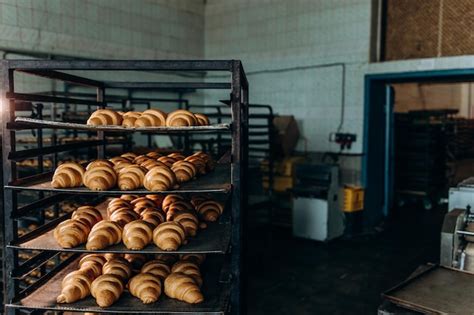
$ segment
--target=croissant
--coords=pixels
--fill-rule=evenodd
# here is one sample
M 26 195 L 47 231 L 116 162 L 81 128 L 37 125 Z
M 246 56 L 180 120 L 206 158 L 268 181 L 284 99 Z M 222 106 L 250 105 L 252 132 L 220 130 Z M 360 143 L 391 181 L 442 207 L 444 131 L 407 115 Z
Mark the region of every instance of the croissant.
M 125 195 L 121 195 L 121 197 L 117 199 L 121 199 L 126 201 L 130 203 L 132 201 L 140 197 L 137 195 L 127 195 L 123 194 Z
M 86 245 L 87 250 L 98 250 L 106 248 L 106 247 L 120 243 L 121 239 L 122 232 L 122 228 L 119 223 L 114 222 L 109 220 L 102 220 L 94 226 L 89 234 Z
M 184 159 L 184 161 L 191 162 L 196 168 L 199 174 L 203 175 L 206 174 L 206 163 L 201 157 L 197 156 L 189 156 Z
M 157 301 L 161 294 L 161 284 L 160 279 L 156 276 L 152 274 L 146 273 L 140 273 L 135 276 L 130 280 L 129 285 L 129 290 L 132 295 L 140 299 L 144 304 L 148 304 L 153 303 Z
M 161 249 L 167 251 L 173 251 L 178 249 L 185 241 L 185 235 L 186 235 L 184 227 L 178 222 L 170 221 L 172 222 L 164 222 L 157 226 L 153 232 L 153 240 L 156 245 Z
M 118 223 L 122 226 L 123 226 L 129 223 L 138 219 L 139 219 L 139 214 L 138 214 L 132 210 L 126 209 L 119 209 L 121 210 L 114 211 L 109 217 L 110 220 Z
M 151 242 L 153 235 L 153 228 L 151 224 L 146 221 L 142 220 L 136 220 L 126 224 L 124 227 L 122 237 L 123 242 L 128 249 L 135 250 L 140 250 L 147 246 Z
M 164 195 L 160 194 L 152 194 L 148 195 L 145 195 L 145 197 L 153 201 L 155 201 L 154 202 L 156 206 L 157 207 L 161 209 L 162 208 L 162 204 L 165 197 Z
M 190 156 L 196 156 L 202 159 L 206 164 L 206 168 L 208 171 L 212 171 L 215 167 L 215 163 L 211 156 L 201 151 L 199 151 Z
M 176 162 L 172 165 L 171 169 L 176 175 L 176 177 L 179 183 L 185 182 L 190 180 L 194 178 L 197 174 L 197 170 L 196 166 L 192 163 L 187 161 L 182 160 Z
M 171 157 L 167 156 L 162 156 L 157 159 L 157 161 L 162 163 L 166 165 L 167 167 L 171 168 L 171 167 L 177 160 Z
M 141 219 L 149 223 L 154 227 L 155 227 L 164 222 L 165 222 L 166 218 L 165 217 L 165 213 L 161 210 L 157 208 L 145 208 L 141 213 Z
M 83 180 L 85 186 L 92 190 L 100 191 L 109 189 L 115 186 L 117 181 L 117 176 L 113 168 L 109 166 L 104 165 L 102 166 L 92 167 L 87 170 L 84 174 Z
M 194 210 L 192 204 L 185 200 L 177 200 L 171 204 L 167 207 L 166 216 L 167 221 L 171 221 L 175 215 L 176 214 L 182 211 L 189 210 Z
M 197 125 L 201 126 L 205 126 L 210 125 L 210 123 L 209 119 L 206 115 L 199 113 L 194 113 L 195 118 L 196 116 L 197 121 Z
M 144 178 L 147 170 L 137 165 L 130 165 L 125 167 L 119 172 L 118 177 L 118 185 L 121 190 L 134 190 L 142 187 Z
M 185 158 L 186 157 L 181 154 L 182 153 L 176 152 L 172 152 L 174 153 L 171 153 L 167 155 L 169 158 L 173 158 L 175 161 L 184 160 Z
M 129 128 L 134 127 L 135 123 L 136 120 L 140 117 L 142 113 L 140 112 L 129 111 L 129 112 L 124 113 L 123 116 L 122 126 L 127 127 Z
M 147 190 L 152 191 L 164 191 L 168 190 L 173 187 L 177 184 L 177 180 L 175 175 L 173 171 L 166 167 L 157 166 L 147 172 L 145 176 L 144 182 L 144 186 Z
M 114 163 L 111 162 L 111 161 L 103 159 L 100 159 L 93 161 L 89 163 L 86 167 L 86 171 L 96 167 L 99 167 L 104 166 L 112 168 L 114 167 Z
M 102 216 L 100 212 L 95 208 L 91 206 L 82 206 L 78 208 L 72 213 L 71 219 L 82 221 L 82 222 L 87 224 L 90 228 L 100 221 L 102 220 Z
M 195 236 L 199 227 L 199 222 L 194 210 L 185 210 L 183 211 L 177 212 L 173 217 L 173 221 L 178 222 L 184 227 L 187 236 Z
M 108 204 L 107 209 L 107 213 L 109 217 L 113 213 L 120 210 L 133 210 L 133 208 L 129 203 L 124 200 L 120 198 L 115 198 Z
M 132 152 L 126 152 L 128 153 L 124 153 L 120 156 L 127 159 L 131 162 L 133 162 L 134 158 L 138 155 Z
M 72 248 L 86 242 L 88 236 L 91 230 L 88 224 L 82 221 L 71 219 L 69 219 L 62 222 L 57 225 L 53 232 L 54 237 L 58 243 L 62 248 Z
M 166 263 L 161 260 L 151 260 L 144 264 L 141 269 L 140 273 L 147 273 L 152 274 L 156 276 L 162 281 L 171 273 L 171 269 Z
M 166 120 L 167 114 L 157 109 L 148 109 L 150 110 L 145 110 L 140 117 L 136 119 L 135 123 L 135 127 L 161 126 L 165 126 L 166 124 Z
M 188 253 L 190 254 L 181 254 L 180 256 L 180 260 L 185 261 L 190 261 L 198 265 L 200 265 L 205 261 L 206 257 L 206 255 L 204 254 L 192 253 Z
M 174 194 L 169 194 L 165 196 L 162 203 L 162 209 L 166 212 L 167 212 L 171 204 L 179 200 L 185 200 L 185 199 L 182 195 Z
M 117 157 L 110 158 L 108 161 L 112 163 L 112 164 L 116 166 L 117 165 L 122 163 L 126 163 L 128 164 L 132 162 L 127 158 L 122 156 L 115 156 Z
M 124 285 L 121 278 L 119 276 L 112 274 L 105 274 L 100 276 L 92 282 L 91 287 L 91 292 L 92 296 L 96 299 L 96 303 L 101 307 L 108 307 L 110 306 L 119 299 L 124 290 Z
M 114 253 L 107 253 L 103 255 L 106 260 L 106 261 L 110 261 L 118 258 L 124 258 L 124 254 Z M 102 268 L 101 271 L 102 273 Z
M 124 283 L 128 280 L 131 275 L 132 271 L 131 265 L 127 259 L 123 258 L 115 258 L 115 259 L 107 261 L 104 265 L 102 271 L 103 274 L 112 274 L 117 276 L 121 278 Z
M 170 113 L 169 113 L 166 119 L 166 126 L 193 126 L 197 125 L 197 120 L 195 116 L 190 112 L 186 110 L 176 110 Z
M 90 290 L 93 279 L 85 272 L 81 270 L 76 270 L 66 275 L 62 281 L 61 286 L 61 292 L 57 299 L 57 303 L 72 303 L 85 298 L 90 294 Z
M 146 160 L 141 163 L 140 166 L 145 168 L 148 170 L 149 170 L 157 166 L 163 166 L 168 167 L 166 164 L 157 160 L 151 159 L 147 160 Z
M 224 207 L 222 204 L 216 201 L 212 200 L 208 200 L 199 204 L 196 208 L 196 210 L 199 214 L 202 219 L 203 220 L 209 222 L 215 222 L 219 217 L 223 213 Z
M 133 163 L 139 165 L 145 161 L 153 159 L 144 155 L 139 155 L 137 156 L 133 159 Z
M 106 259 L 103 255 L 94 254 L 90 254 L 81 258 L 79 262 L 79 269 L 82 270 L 87 273 L 90 273 L 91 277 L 94 279 L 101 275 L 102 273 L 102 268 L 104 264 L 105 264 L 107 260 Z
M 146 156 L 152 158 L 150 159 L 155 159 L 155 160 L 162 156 L 163 155 L 155 151 L 150 151 L 152 152 L 148 152 L 146 155 Z
M 135 273 L 139 273 L 142 267 L 147 260 L 147 258 L 145 255 L 141 254 L 125 254 L 124 257 L 130 264 L 132 267 L 132 271 Z
M 189 261 L 178 261 L 172 266 L 171 271 L 172 273 L 179 272 L 177 273 L 182 273 L 192 277 L 195 281 L 198 286 L 201 287 L 203 282 L 199 267 L 198 265 L 193 262 Z
M 83 176 L 85 171 L 83 167 L 79 164 L 74 162 L 68 162 L 58 166 L 53 175 L 52 179 L 51 184 L 53 188 L 69 188 L 78 187 L 83 184 Z
M 211 199 L 211 196 L 207 194 L 195 194 L 191 196 L 191 204 L 195 207 L 196 207 L 203 202 Z
M 155 206 L 155 202 L 147 197 L 140 197 L 130 202 L 133 207 L 135 212 L 139 213 L 146 208 L 152 207 L 153 209 Z
M 102 125 L 121 125 L 122 121 L 122 116 L 118 113 L 112 110 L 108 109 L 99 109 L 92 113 L 90 117 L 87 121 L 87 125 L 91 125 L 95 126 Z
M 189 303 L 193 304 L 200 303 L 204 300 L 204 298 L 198 286 L 193 278 L 189 276 L 182 273 L 171 273 L 165 280 L 164 285 L 165 289 L 165 293 L 168 297 L 173 298 Z

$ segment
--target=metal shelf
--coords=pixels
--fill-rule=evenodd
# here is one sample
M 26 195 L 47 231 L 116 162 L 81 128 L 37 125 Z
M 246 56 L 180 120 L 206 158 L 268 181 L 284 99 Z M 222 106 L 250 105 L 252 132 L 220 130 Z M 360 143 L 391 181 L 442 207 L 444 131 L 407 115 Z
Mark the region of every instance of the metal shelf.
M 205 299 L 203 303 L 192 305 L 166 297 L 164 292 L 156 303 L 146 305 L 125 291 L 117 302 L 107 308 L 101 308 L 97 306 L 93 297 L 89 297 L 83 300 L 74 303 L 64 304 L 60 304 L 56 303 L 56 298 L 59 294 L 61 290 L 61 283 L 65 275 L 70 272 L 77 269 L 78 259 L 62 269 L 51 272 L 47 275 L 48 278 L 44 279 L 42 284 L 33 292 L 20 300 L 6 305 L 7 308 L 14 308 L 44 310 L 59 311 L 86 312 L 123 314 L 128 313 L 135 313 L 158 314 L 166 313 L 181 314 L 185 313 L 202 314 L 224 314 L 227 310 L 229 302 L 230 284 L 226 275 L 225 275 L 222 261 L 210 259 L 204 263 L 202 268 L 203 286 L 201 289 Z
M 153 192 L 143 189 L 139 190 L 125 191 L 116 189 L 104 191 L 94 191 L 85 187 L 71 188 L 52 188 L 50 179 L 52 176 L 52 172 L 42 174 L 41 176 L 33 176 L 27 179 L 23 179 L 14 181 L 10 184 L 5 186 L 5 188 L 15 190 L 21 190 L 44 191 L 64 193 L 83 194 L 103 194 L 111 195 L 134 194 L 138 195 L 149 194 L 189 193 L 228 193 L 231 189 L 230 179 L 231 169 L 230 164 L 221 164 L 216 166 L 215 170 L 205 175 L 200 177 L 195 180 L 184 183 L 177 189 L 159 192 Z

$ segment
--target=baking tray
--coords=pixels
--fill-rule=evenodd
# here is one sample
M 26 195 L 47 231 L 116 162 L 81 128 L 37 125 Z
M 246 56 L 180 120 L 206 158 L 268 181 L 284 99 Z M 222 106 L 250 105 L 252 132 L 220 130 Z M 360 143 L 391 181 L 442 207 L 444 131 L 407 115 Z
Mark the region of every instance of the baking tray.
M 63 248 L 58 245 L 53 235 L 54 228 L 61 222 L 69 218 L 71 214 L 67 214 L 62 217 L 44 225 L 41 228 L 28 233 L 7 245 L 9 248 L 25 250 L 39 250 L 63 252 L 96 253 L 139 253 L 146 254 L 169 253 L 208 253 L 223 254 L 227 253 L 230 244 L 231 232 L 230 211 L 227 204 L 225 209 L 218 222 L 212 222 L 207 224 L 207 228 L 202 230 L 198 230 L 196 237 L 188 237 L 188 244 L 181 246 L 177 251 L 164 251 L 160 249 L 155 245 L 151 244 L 141 250 L 129 250 L 122 243 L 99 250 L 87 250 L 85 244 L 72 248 Z M 103 217 L 106 218 L 106 208 L 108 201 L 107 199 L 95 207 L 101 212 Z
M 173 127 L 168 127 L 164 126 L 160 127 L 138 127 L 128 128 L 120 126 L 92 126 L 85 124 L 35 119 L 23 117 L 17 117 L 15 120 L 15 124 L 8 126 L 12 129 L 29 129 L 40 128 L 63 129 L 85 130 L 92 131 L 117 132 L 139 132 L 161 134 L 188 132 L 196 133 L 197 132 L 204 133 L 221 132 L 230 131 L 230 124 L 225 123 L 208 125 L 209 126 L 195 126 Z
M 84 194 L 104 194 L 111 195 L 134 194 L 140 195 L 147 194 L 159 194 L 182 193 L 229 193 L 231 188 L 230 179 L 230 164 L 218 164 L 213 171 L 194 180 L 182 183 L 178 189 L 159 192 L 152 192 L 144 189 L 128 191 L 125 191 L 115 188 L 111 190 L 99 191 L 94 191 L 85 187 L 69 188 L 53 188 L 51 185 L 52 172 L 45 173 L 40 176 L 35 176 L 30 180 L 20 179 L 20 180 L 12 182 L 4 187 L 8 189 L 58 192 L 75 194 L 79 193 Z
M 414 277 L 410 278 L 393 288 L 384 293 L 383 297 L 395 304 L 416 311 L 427 314 L 472 314 L 474 309 L 474 301 L 472 298 L 472 292 L 474 292 L 474 274 L 456 269 L 436 265 L 432 265 L 425 270 Z
M 83 300 L 74 303 L 64 304 L 60 304 L 56 303 L 56 297 L 60 294 L 62 280 L 67 273 L 77 269 L 79 258 L 67 265 L 62 269 L 57 270 L 48 274 L 44 280 L 45 282 L 30 294 L 20 300 L 6 305 L 7 308 L 14 308 L 71 312 L 89 312 L 123 314 L 125 313 L 158 314 L 166 313 L 177 314 L 191 313 L 194 314 L 223 314 L 227 311 L 230 295 L 230 283 L 226 281 L 220 281 L 227 278 L 222 273 L 223 260 L 215 257 L 208 257 L 201 268 L 203 279 L 203 286 L 201 289 L 205 299 L 203 303 L 193 305 L 169 298 L 163 293 L 157 302 L 146 305 L 125 291 L 117 302 L 113 305 L 107 308 L 101 308 L 97 306 L 93 297 L 89 297 Z

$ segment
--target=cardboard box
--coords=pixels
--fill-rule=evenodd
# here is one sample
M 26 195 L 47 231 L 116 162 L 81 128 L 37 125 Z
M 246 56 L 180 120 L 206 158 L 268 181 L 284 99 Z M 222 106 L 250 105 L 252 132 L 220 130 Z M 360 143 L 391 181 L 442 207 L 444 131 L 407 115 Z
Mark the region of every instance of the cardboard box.
M 277 152 L 282 154 L 283 156 L 287 156 L 291 155 L 295 148 L 299 139 L 299 135 L 300 135 L 298 126 L 294 116 L 279 116 L 275 117 L 273 123 L 275 127 L 277 134 L 276 138 Z

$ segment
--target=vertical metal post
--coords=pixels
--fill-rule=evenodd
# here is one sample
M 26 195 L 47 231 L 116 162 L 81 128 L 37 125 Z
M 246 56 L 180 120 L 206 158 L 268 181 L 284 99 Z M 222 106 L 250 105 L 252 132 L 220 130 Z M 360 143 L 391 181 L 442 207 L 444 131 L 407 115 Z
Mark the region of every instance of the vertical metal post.
M 105 156 L 106 148 L 105 139 L 105 135 L 103 131 L 98 131 L 97 134 L 98 138 L 104 143 L 98 145 L 97 148 L 97 157 L 102 160 Z M 97 95 L 96 100 L 99 102 L 104 102 L 105 92 L 104 88 L 97 88 Z M 97 107 L 97 109 L 100 109 L 105 107 L 105 105 L 102 105 Z

